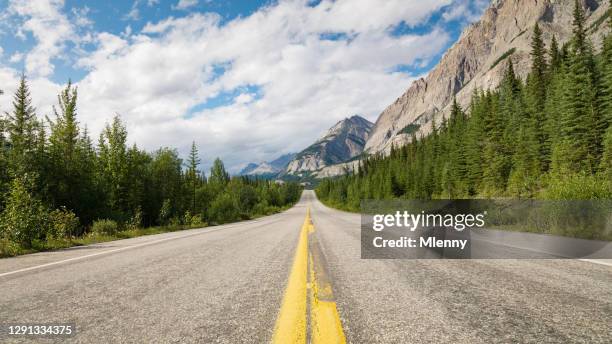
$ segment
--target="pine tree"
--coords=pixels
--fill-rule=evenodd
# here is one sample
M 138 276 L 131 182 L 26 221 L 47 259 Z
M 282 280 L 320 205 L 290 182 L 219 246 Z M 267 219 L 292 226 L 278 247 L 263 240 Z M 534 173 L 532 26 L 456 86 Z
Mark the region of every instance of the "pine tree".
M 557 152 L 553 154 L 553 164 L 557 172 L 566 171 L 573 171 L 592 172 L 597 169 L 602 150 L 603 123 L 598 102 L 599 85 L 595 62 L 590 43 L 587 38 L 584 14 L 580 0 L 576 0 L 575 4 L 571 55 L 564 95 L 564 111 L 561 121 L 561 138 L 555 148 Z
M 190 152 L 187 162 L 187 170 L 186 174 L 187 184 L 191 199 L 191 211 L 193 215 L 196 211 L 196 193 L 197 189 L 201 184 L 201 179 L 200 172 L 198 169 L 201 160 L 200 160 L 197 147 L 195 141 L 193 141 Z
M 600 171 L 604 179 L 608 181 L 609 183 L 612 182 L 612 125 L 607 129 L 604 141 L 604 152 L 600 164 Z
M 211 169 L 210 176 L 208 180 L 209 184 L 220 186 L 224 186 L 228 183 L 230 178 L 228 173 L 226 171 L 223 162 L 218 158 L 216 158 Z
M 6 139 L 5 132 L 5 120 L 1 114 L 0 117 L 0 210 L 4 202 L 4 196 L 8 191 L 10 177 L 8 169 L 8 143 Z
M 550 71 L 554 71 L 559 69 L 561 67 L 562 61 L 561 50 L 560 52 L 558 42 L 555 35 L 554 34 L 551 41 L 551 45 L 548 54 L 549 54 L 550 62 Z
M 54 116 L 54 121 L 49 120 L 51 132 L 49 139 L 49 150 L 51 165 L 51 173 L 52 177 L 50 178 L 51 192 L 54 198 L 54 204 L 56 207 L 65 206 L 73 210 L 81 203 L 79 195 L 81 192 L 80 178 L 81 168 L 80 164 L 82 158 L 78 153 L 79 126 L 76 119 L 77 115 L 76 109 L 77 95 L 77 89 L 72 87 L 70 80 L 65 89 L 62 90 L 58 96 L 58 108 L 53 106 Z
M 477 89 L 472 96 L 471 105 L 471 113 L 467 128 L 465 135 L 466 145 L 466 152 L 465 156 L 466 166 L 466 177 L 468 185 L 468 192 L 471 197 L 477 194 L 482 175 L 483 166 L 482 162 L 483 146 L 483 138 L 485 137 L 484 128 L 484 117 L 487 110 L 483 92 Z
M 532 67 L 527 80 L 527 91 L 526 98 L 528 106 L 529 118 L 526 120 L 529 121 L 527 130 L 532 131 L 532 133 L 526 132 L 522 134 L 529 136 L 533 133 L 535 135 L 538 154 L 538 159 L 543 162 L 542 167 L 543 171 L 547 169 L 546 163 L 550 154 L 548 147 L 545 143 L 549 140 L 544 129 L 545 119 L 545 108 L 547 92 L 546 88 L 548 67 L 545 56 L 546 52 L 541 31 L 537 23 L 534 28 L 531 46 Z
M 127 137 L 127 131 L 117 114 L 113 119 L 112 124 L 106 126 L 100 136 L 99 145 L 99 158 L 98 160 L 99 166 L 98 170 L 101 175 L 101 181 L 106 194 L 109 209 L 114 216 L 126 216 L 129 211 L 126 202 L 126 198 L 128 190 L 127 179 L 127 149 L 126 145 Z
M 605 37 L 602 50 L 600 63 L 602 71 L 602 81 L 603 85 L 602 94 L 602 112 L 608 126 L 612 125 L 612 8 L 610 8 L 608 12 L 608 24 L 611 32 Z
M 8 163 L 9 171 L 13 177 L 28 174 L 32 178 L 37 178 L 34 174 L 35 168 L 33 158 L 36 147 L 36 129 L 39 125 L 36 118 L 35 109 L 32 104 L 29 88 L 25 75 L 22 75 L 19 86 L 13 98 L 13 111 L 5 114 L 7 118 L 6 125 L 6 129 L 8 133 L 9 145 Z
M 603 88 L 602 93 L 602 111 L 607 127 L 603 144 L 604 148 L 599 168 L 605 181 L 612 182 L 612 6 L 608 11 L 608 23 L 610 31 L 604 40 L 603 47 L 601 55 L 602 77 Z

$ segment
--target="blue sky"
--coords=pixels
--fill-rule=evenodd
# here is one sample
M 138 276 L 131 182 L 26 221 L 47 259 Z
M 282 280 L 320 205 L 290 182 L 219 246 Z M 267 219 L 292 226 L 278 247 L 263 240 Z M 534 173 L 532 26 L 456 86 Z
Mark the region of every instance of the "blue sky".
M 315 1 L 299 0 L 267 1 L 164 0 L 104 1 L 52 0 L 0 0 L 0 87 L 10 93 L 19 74 L 24 70 L 32 84 L 32 93 L 41 117 L 48 114 L 58 91 L 69 78 L 79 86 L 79 120 L 96 134 L 115 113 L 120 114 L 128 126 L 131 140 L 150 150 L 160 146 L 174 146 L 185 152 L 193 139 L 200 145 L 206 164 L 220 155 L 234 171 L 249 161 L 269 160 L 284 153 L 301 150 L 337 121 L 357 112 L 374 121 L 380 112 L 406 89 L 414 79 L 427 73 L 459 36 L 465 26 L 479 17 L 489 1 L 445 0 L 389 0 L 384 2 L 360 0 Z M 8 107 L 10 98 L 5 95 L 0 100 L 0 108 Z

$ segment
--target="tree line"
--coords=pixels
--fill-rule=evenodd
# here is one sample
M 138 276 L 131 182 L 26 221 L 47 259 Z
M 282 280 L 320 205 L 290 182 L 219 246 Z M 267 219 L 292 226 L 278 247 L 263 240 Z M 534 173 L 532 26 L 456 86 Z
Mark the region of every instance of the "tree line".
M 0 117 L 0 250 L 11 245 L 25 248 L 42 247 L 51 240 L 80 236 L 92 232 L 110 235 L 122 230 L 154 226 L 197 226 L 230 222 L 275 212 L 297 201 L 301 193 L 301 187 L 295 183 L 279 184 L 269 181 L 230 176 L 219 158 L 215 160 L 208 176 L 199 170 L 200 160 L 195 142 L 185 162 L 181 159 L 176 149 L 163 147 L 151 153 L 127 144 L 128 131 L 118 115 L 102 131 L 96 145 L 92 140 L 86 127 L 80 126 L 77 117 L 78 90 L 70 82 L 60 93 L 52 115 L 44 120 L 39 119 L 33 106 L 27 78 L 23 75 L 13 98 L 12 109 Z
M 612 33 L 605 38 L 601 52 L 596 54 L 588 36 L 583 8 L 576 0 L 573 16 L 573 34 L 570 41 L 560 47 L 554 35 L 547 48 L 539 26 L 535 24 L 531 46 L 532 68 L 524 81 L 516 76 L 511 55 L 507 58 L 505 74 L 498 90 L 475 90 L 467 111 L 463 109 L 454 100 L 448 119 L 444 117 L 439 125 L 434 122 L 432 132 L 427 136 L 416 137 L 413 133 L 411 142 L 401 147 L 392 147 L 389 156 L 373 155 L 362 161 L 357 172 L 339 178 L 323 180 L 316 190 L 319 197 L 331 205 L 357 211 L 361 199 L 500 198 L 585 199 L 612 198 Z

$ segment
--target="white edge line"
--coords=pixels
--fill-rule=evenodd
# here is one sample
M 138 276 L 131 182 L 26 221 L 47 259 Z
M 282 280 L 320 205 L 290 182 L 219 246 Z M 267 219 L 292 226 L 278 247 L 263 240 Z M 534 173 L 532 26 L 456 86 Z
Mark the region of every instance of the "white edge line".
M 597 264 L 601 265 L 608 266 L 612 267 L 612 263 L 607 262 L 595 259 L 578 259 L 578 260 L 586 262 L 591 262 L 589 263 Z

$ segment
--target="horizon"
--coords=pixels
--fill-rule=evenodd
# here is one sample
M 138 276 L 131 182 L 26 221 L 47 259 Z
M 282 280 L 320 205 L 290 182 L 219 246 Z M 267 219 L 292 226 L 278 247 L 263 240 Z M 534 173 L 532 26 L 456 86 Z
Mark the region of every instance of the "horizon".
M 0 110 L 7 111 L 20 74 L 26 73 L 39 119 L 50 114 L 58 93 L 70 78 L 79 89 L 78 118 L 81 126 L 87 126 L 93 139 L 115 114 L 119 114 L 128 127 L 128 141 L 148 151 L 167 146 L 177 148 L 183 158 L 194 140 L 201 151 L 202 170 L 208 169 L 216 157 L 220 157 L 234 174 L 251 162 L 269 161 L 288 153 L 296 153 L 307 147 L 336 122 L 357 113 L 374 123 L 379 114 L 417 79 L 427 74 L 459 37 L 465 27 L 479 18 L 489 1 L 441 0 L 431 1 L 391 2 L 376 7 L 367 2 L 327 1 L 237 1 L 221 3 L 208 0 L 136 0 L 132 2 L 111 1 L 107 2 L 48 0 L 44 1 L 12 0 L 1 4 L 3 23 L 0 27 L 0 86 L 6 93 L 0 97 Z M 354 12 L 369 13 L 371 20 L 367 22 L 355 20 Z

